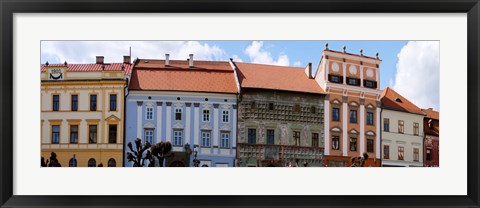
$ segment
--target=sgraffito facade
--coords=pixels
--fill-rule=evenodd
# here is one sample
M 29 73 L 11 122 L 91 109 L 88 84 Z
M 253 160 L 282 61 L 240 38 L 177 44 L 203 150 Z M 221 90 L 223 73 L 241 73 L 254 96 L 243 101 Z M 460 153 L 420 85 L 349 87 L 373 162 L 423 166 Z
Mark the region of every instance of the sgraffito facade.
M 239 101 L 238 124 L 237 165 L 241 167 L 276 167 L 299 166 L 323 166 L 323 105 L 319 105 L 323 100 L 324 96 L 309 73 L 310 69 L 305 74 L 303 68 L 285 67 L 255 64 L 235 63 L 240 84 L 242 89 Z M 279 76 L 289 76 L 292 82 L 281 82 Z M 269 76 L 274 69 L 278 76 Z M 291 86 L 302 87 L 306 92 Z

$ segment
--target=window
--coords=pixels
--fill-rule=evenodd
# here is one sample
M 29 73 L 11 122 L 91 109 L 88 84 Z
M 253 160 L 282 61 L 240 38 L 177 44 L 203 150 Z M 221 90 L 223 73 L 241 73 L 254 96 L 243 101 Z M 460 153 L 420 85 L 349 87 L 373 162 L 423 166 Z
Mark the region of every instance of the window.
M 116 111 L 117 109 L 117 95 L 115 94 L 111 94 L 110 97 L 110 111 Z
M 59 95 L 53 95 L 53 111 L 59 111 L 59 101 L 60 103 L 59 99 Z
M 117 137 L 117 125 L 109 125 L 109 143 L 112 144 L 116 143 Z
M 52 128 L 52 144 L 59 144 L 60 132 L 60 126 L 58 125 L 53 125 Z
M 404 147 L 403 146 L 399 146 L 398 149 L 398 160 L 404 160 Z
M 90 144 L 94 144 L 97 143 L 97 125 L 89 125 L 89 142 Z
M 389 153 L 389 149 L 390 151 L 389 145 L 384 145 L 383 148 L 384 146 L 383 151 L 383 158 L 385 159 L 389 159 L 390 154 Z
M 329 81 L 335 83 L 341 83 L 343 79 L 343 77 L 335 75 L 329 75 Z
M 374 116 L 373 112 L 367 112 L 367 118 L 366 116 L 367 122 L 366 120 L 367 125 L 374 125 Z
M 398 133 L 402 133 L 403 135 L 404 131 L 404 121 L 403 120 L 399 120 L 398 123 Z
M 182 146 L 183 143 L 182 139 L 183 141 L 183 132 L 181 131 L 174 131 L 174 136 L 173 145 L 176 146 Z
M 340 116 L 339 115 L 339 108 L 332 108 L 332 120 L 335 121 L 339 121 Z
M 316 112 L 317 111 L 315 106 L 311 106 L 310 111 L 312 114 L 315 114 Z
M 273 103 L 269 103 L 268 108 L 270 110 L 274 110 L 274 104 Z
M 301 108 L 299 104 L 295 104 L 294 108 L 294 112 L 297 112 L 295 113 L 301 112 Z
M 175 108 L 175 120 L 182 120 L 182 109 L 181 108 L 177 108 L 176 110 Z
M 209 132 L 207 132 L 203 131 L 202 134 L 202 141 L 201 146 L 204 147 L 209 147 L 211 146 L 210 141 L 211 137 L 211 133 Z
M 384 118 L 384 130 L 385 132 L 389 132 L 389 128 L 390 130 L 389 125 L 389 119 L 388 118 Z
M 154 131 L 150 129 L 146 130 L 145 131 L 145 142 L 147 142 L 151 144 L 154 144 L 154 137 L 153 135 Z
M 350 137 L 350 151 L 357 151 L 357 138 L 353 137 Z
M 428 161 L 432 160 L 431 150 L 429 149 L 427 149 L 426 152 L 426 160 Z
M 360 79 L 352 78 L 347 78 L 348 85 L 359 86 L 360 86 Z
M 294 141 L 294 145 L 297 146 L 301 145 L 300 144 L 300 131 L 295 131 L 292 133 L 294 133 L 293 137 Z
M 70 144 L 78 144 L 78 125 L 71 125 L 70 128 Z
M 276 132 L 272 129 L 267 129 L 267 144 L 272 144 L 276 143 L 274 141 L 274 132 Z
M 319 145 L 319 134 L 317 133 L 312 133 L 312 147 L 318 147 Z
M 78 95 L 72 95 L 71 98 L 71 111 L 78 111 Z
M 116 163 L 115 159 L 111 158 L 110 158 L 108 162 L 108 167 L 116 167 Z
M 350 110 L 350 123 L 357 123 L 357 110 Z
M 96 167 L 96 160 L 92 158 L 91 157 L 88 161 L 88 167 Z
M 206 110 L 203 110 L 203 121 L 205 122 L 209 122 L 210 120 L 210 111 L 208 109 L 204 109 Z
M 229 148 L 230 146 L 230 138 L 229 140 L 230 136 L 230 133 L 228 132 L 222 132 L 221 135 L 221 143 L 220 147 L 223 148 Z
M 377 86 L 377 82 L 374 81 L 364 80 L 364 86 L 368 88 L 376 88 Z
M 370 138 L 367 138 L 367 152 L 369 153 L 373 153 L 374 151 L 374 139 Z
M 419 160 L 419 149 L 418 148 L 414 148 L 413 151 L 413 160 L 418 162 Z
M 251 144 L 256 144 L 256 129 L 248 129 L 248 143 Z
M 152 120 L 153 118 L 153 107 L 147 107 L 146 110 L 146 119 L 148 120 Z
M 90 111 L 96 111 L 97 109 L 97 95 L 90 95 Z
M 339 144 L 340 144 L 339 136 L 332 136 L 332 149 L 335 150 L 339 150 L 340 148 Z
M 69 167 L 77 167 L 77 160 L 75 158 L 71 158 L 69 161 Z
M 229 111 L 227 110 L 223 110 L 222 113 L 222 122 L 224 123 L 228 123 L 229 121 Z
M 256 103 L 255 102 L 251 102 L 251 106 L 250 107 L 251 109 L 255 109 L 256 107 Z
M 414 135 L 418 136 L 419 134 L 419 123 L 415 122 L 414 123 Z

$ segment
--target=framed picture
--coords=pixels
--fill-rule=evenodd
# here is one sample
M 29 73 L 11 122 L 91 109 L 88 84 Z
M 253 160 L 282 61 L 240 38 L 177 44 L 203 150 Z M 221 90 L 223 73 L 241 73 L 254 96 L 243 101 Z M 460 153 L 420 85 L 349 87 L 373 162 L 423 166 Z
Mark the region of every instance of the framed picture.
M 478 0 L 460 2 L 452 1 L 379 2 L 373 1 L 262 1 L 256 2 L 184 1 L 180 2 L 158 1 L 137 2 L 133 1 L 51 2 L 2 1 L 2 46 L 0 61 L 2 65 L 0 150 L 1 154 L 0 207 L 98 207 L 109 206 L 140 207 L 283 206 L 288 207 L 429 206 L 479 207 L 478 133 L 479 7 Z M 439 143 L 439 127 L 443 137 Z

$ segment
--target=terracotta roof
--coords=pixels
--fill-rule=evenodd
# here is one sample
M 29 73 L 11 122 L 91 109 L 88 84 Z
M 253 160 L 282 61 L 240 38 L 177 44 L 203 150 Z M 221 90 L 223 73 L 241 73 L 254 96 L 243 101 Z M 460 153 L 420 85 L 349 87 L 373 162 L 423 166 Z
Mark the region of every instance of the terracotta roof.
M 108 71 L 121 71 L 125 70 L 125 74 L 131 74 L 132 64 L 116 63 L 106 63 L 104 64 L 67 64 L 67 71 L 76 72 L 82 72 L 99 71 L 103 71 L 101 70 Z M 63 67 L 66 65 L 62 64 L 50 64 L 47 66 L 53 66 Z M 41 64 L 41 72 L 45 72 L 46 71 L 45 64 Z M 101 66 L 105 66 L 104 70 Z M 123 70 L 122 66 L 124 66 Z
M 170 66 L 165 66 L 164 60 L 154 60 L 140 59 L 134 64 L 129 90 L 148 90 L 181 91 L 204 92 L 231 93 L 238 93 L 238 89 L 233 69 L 228 62 L 206 61 L 194 61 L 194 67 L 189 67 L 187 61 L 171 60 L 170 62 Z
M 238 69 L 237 75 L 239 80 L 240 86 L 243 88 L 251 88 L 268 89 L 290 91 L 311 93 L 326 94 L 314 79 L 309 79 L 305 72 L 305 68 L 278 66 L 272 65 L 258 64 L 234 62 Z
M 345 54 L 354 56 L 366 58 L 370 59 L 379 60 L 381 61 L 381 59 L 378 59 L 375 57 L 368 56 L 351 53 L 347 53 L 349 52 L 344 53 L 343 51 L 338 51 L 326 49 L 326 50 L 323 51 L 327 51 L 332 52 L 340 54 Z
M 439 120 L 439 112 L 437 111 L 435 111 L 431 108 L 427 109 L 423 109 L 421 110 L 425 113 L 427 118 L 431 118 L 434 119 Z
M 383 90 L 381 98 L 381 100 L 383 108 L 393 110 L 402 111 L 411 113 L 420 114 L 424 115 L 423 111 L 418 107 L 407 99 L 402 96 L 392 89 L 388 87 L 387 88 Z

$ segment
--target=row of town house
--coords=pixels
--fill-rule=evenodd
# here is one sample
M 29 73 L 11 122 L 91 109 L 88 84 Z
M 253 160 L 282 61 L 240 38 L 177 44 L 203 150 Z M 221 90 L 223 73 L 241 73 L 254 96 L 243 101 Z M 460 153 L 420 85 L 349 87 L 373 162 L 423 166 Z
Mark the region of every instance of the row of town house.
M 133 166 L 133 162 L 127 159 L 128 143 L 140 138 L 145 143 L 169 142 L 172 146 L 172 153 L 164 161 L 164 166 L 237 167 L 286 167 L 290 166 L 335 167 L 352 166 L 352 158 L 369 154 L 364 166 L 438 166 L 439 114 L 431 109 L 421 109 L 390 88 L 379 90 L 381 59 L 358 54 L 331 50 L 327 47 L 323 50 L 318 68 L 313 75 L 310 62 L 303 68 L 225 61 L 207 61 L 195 60 L 192 53 L 187 60 L 170 60 L 167 53 L 164 60 L 142 59 L 130 60 L 130 56 L 125 56 L 123 63 L 105 63 L 102 56 L 97 56 L 95 64 L 41 64 L 41 155 L 48 159 L 53 151 L 62 166 L 79 167 L 106 166 L 110 167 Z

